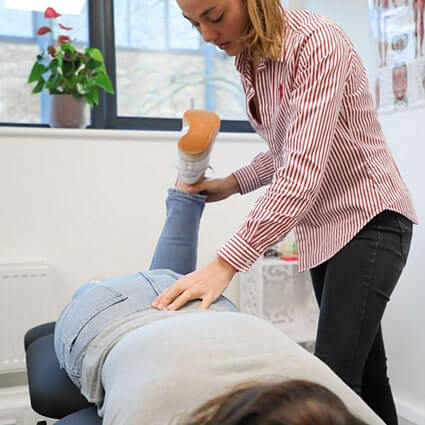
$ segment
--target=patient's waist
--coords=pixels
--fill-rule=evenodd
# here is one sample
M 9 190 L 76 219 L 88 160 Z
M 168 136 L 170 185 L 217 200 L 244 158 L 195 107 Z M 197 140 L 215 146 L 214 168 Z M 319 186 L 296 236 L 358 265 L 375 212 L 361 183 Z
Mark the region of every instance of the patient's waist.
M 151 304 L 158 294 L 170 286 L 181 276 L 169 270 L 155 270 L 144 273 L 139 273 L 99 282 L 86 284 L 77 291 L 72 300 L 65 308 L 57 322 L 55 330 L 55 349 L 60 365 L 66 369 L 69 374 L 77 378 L 81 375 L 82 362 L 89 343 L 105 331 L 107 335 L 109 327 L 115 328 L 116 324 L 125 321 L 127 317 L 135 313 L 159 313 L 159 311 L 152 309 Z M 226 298 L 220 297 L 210 309 L 214 311 L 237 311 L 236 307 Z M 183 309 L 198 309 L 200 301 L 194 301 Z

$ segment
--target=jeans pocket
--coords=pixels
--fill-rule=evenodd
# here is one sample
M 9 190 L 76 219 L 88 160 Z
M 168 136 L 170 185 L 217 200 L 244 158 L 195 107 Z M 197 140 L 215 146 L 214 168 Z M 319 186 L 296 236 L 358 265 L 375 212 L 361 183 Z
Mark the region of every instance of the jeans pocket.
M 61 330 L 60 337 L 66 350 L 71 351 L 74 343 L 78 336 L 87 324 L 97 315 L 112 306 L 127 299 L 128 297 L 115 290 L 99 284 L 89 288 L 76 297 L 70 302 L 61 315 L 58 321 Z
M 396 217 L 400 230 L 400 247 L 403 258 L 405 263 L 406 263 L 410 249 L 412 234 L 413 223 L 405 217 L 397 213 Z

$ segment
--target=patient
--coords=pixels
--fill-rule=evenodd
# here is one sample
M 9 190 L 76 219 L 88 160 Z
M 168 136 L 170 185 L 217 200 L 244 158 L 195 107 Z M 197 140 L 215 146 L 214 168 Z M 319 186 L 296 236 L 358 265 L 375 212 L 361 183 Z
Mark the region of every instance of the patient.
M 286 423 L 309 424 L 363 424 L 351 417 L 350 412 L 369 425 L 384 425 L 371 410 L 346 384 L 321 361 L 299 346 L 269 322 L 247 314 L 237 312 L 237 308 L 223 295 L 206 311 L 199 309 L 200 301 L 194 301 L 177 311 L 160 311 L 151 307 L 152 301 L 184 274 L 190 273 L 196 266 L 199 224 L 205 203 L 205 196 L 190 194 L 175 188 L 168 191 L 166 219 L 153 258 L 150 270 L 97 283 L 88 283 L 79 288 L 58 319 L 55 330 L 55 350 L 59 363 L 87 399 L 97 404 L 104 425 L 164 425 L 178 422 L 187 425 L 282 424 Z M 299 417 L 298 422 L 285 422 L 283 418 L 293 415 Z M 241 384 L 245 386 L 221 398 L 220 394 L 230 391 Z M 275 412 L 279 420 L 271 419 Z M 249 387 L 248 382 L 257 382 Z

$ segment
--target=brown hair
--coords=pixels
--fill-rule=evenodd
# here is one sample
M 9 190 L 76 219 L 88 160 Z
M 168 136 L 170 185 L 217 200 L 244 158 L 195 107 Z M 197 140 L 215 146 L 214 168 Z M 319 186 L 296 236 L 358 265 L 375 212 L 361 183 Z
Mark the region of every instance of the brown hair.
M 182 421 L 179 425 L 327 425 L 367 425 L 351 414 L 339 397 L 321 385 L 301 380 L 292 380 L 274 384 L 252 384 L 240 386 L 230 392 L 215 398 L 207 402 Z
M 241 40 L 249 50 L 251 54 L 256 54 L 263 58 L 278 59 L 281 57 L 281 51 L 286 37 L 285 12 L 281 4 L 281 0 L 243 0 L 246 1 L 249 17 L 249 24 L 244 34 L 242 35 Z

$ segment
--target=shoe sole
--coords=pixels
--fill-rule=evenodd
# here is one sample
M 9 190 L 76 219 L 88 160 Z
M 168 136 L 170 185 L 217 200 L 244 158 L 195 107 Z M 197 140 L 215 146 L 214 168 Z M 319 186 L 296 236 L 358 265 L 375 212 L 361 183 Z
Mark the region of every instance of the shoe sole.
M 217 114 L 209 111 L 201 110 L 187 110 L 183 116 L 183 124 L 182 135 L 178 143 L 178 157 L 177 170 L 179 176 L 185 184 L 193 184 L 199 181 L 209 166 L 209 159 L 213 144 L 220 127 L 221 121 Z
M 209 111 L 199 110 L 189 110 L 184 113 L 183 118 L 184 127 L 188 127 L 183 129 L 183 134 L 178 143 L 178 148 L 180 152 L 193 155 L 201 154 L 209 150 L 219 130 L 221 122 L 217 114 Z

